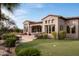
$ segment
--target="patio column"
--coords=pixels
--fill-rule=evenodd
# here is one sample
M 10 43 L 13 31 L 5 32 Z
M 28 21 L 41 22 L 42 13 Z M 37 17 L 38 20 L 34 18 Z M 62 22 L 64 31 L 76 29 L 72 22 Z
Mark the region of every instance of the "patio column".
M 53 26 L 51 24 L 51 34 L 52 32 L 52 28 Z
M 29 35 L 31 32 L 31 28 L 29 24 Z
M 49 32 L 49 24 L 48 26 L 48 34 Z
M 31 26 L 29 27 L 30 29 L 29 30 L 31 34 L 32 32 L 32 30 Z
M 29 35 L 29 27 L 30 27 L 28 23 L 28 31 L 27 31 Z

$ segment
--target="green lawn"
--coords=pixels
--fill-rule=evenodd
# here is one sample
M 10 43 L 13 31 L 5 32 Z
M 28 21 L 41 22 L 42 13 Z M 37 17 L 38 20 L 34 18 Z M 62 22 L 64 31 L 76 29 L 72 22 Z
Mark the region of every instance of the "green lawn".
M 33 47 L 39 49 L 41 51 L 41 55 L 46 56 L 79 56 L 79 40 L 49 40 L 45 39 L 47 40 L 43 39 L 37 39 L 39 40 L 35 40 L 27 43 L 23 43 L 19 45 L 16 49 L 17 52 L 24 48 Z

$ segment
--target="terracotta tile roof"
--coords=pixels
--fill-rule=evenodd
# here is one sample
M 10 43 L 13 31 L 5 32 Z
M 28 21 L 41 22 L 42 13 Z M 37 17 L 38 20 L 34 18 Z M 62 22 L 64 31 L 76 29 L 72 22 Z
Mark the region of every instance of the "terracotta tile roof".
M 78 17 L 68 17 L 65 19 L 70 20 L 75 19 L 79 19 L 79 15 Z
M 32 21 L 27 20 L 23 22 L 28 22 L 32 24 L 42 23 L 42 21 L 37 22 L 33 21 Z
M 51 14 L 47 16 L 42 19 L 42 20 L 50 16 L 55 16 L 63 19 L 66 20 L 78 19 L 79 19 L 79 15 L 78 17 L 65 17 L 58 15 L 53 15 Z
M 61 18 L 65 20 L 68 20 L 79 19 L 79 15 L 78 17 L 65 17 L 58 15 L 53 15 L 51 14 L 41 19 L 42 20 L 50 16 L 55 16 Z M 27 20 L 23 22 L 29 22 L 33 24 L 42 23 L 42 21 L 37 22 L 33 21 L 32 21 Z
M 63 16 L 57 15 L 53 15 L 51 14 L 43 18 L 42 19 L 42 20 L 50 16 L 54 16 L 64 18 Z

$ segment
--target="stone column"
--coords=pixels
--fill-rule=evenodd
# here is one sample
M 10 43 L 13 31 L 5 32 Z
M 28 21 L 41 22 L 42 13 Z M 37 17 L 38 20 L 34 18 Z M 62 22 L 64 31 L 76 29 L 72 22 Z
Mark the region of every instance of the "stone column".
M 31 27 L 33 26 L 29 26 L 30 29 L 29 30 L 31 35 L 32 31 L 31 29 L 33 29 Z
M 59 25 L 60 27 L 59 21 L 60 20 L 56 19 L 55 27 L 55 31 L 57 34 L 56 38 L 58 39 L 59 37 L 59 27 L 60 29 Z
M 47 25 L 48 27 L 48 35 L 49 33 L 49 25 Z
M 28 26 L 27 34 L 29 34 L 29 23 Z
M 75 26 L 76 28 L 75 32 L 76 30 L 76 37 L 78 40 L 79 36 L 79 30 L 78 25 L 78 21 L 77 19 L 75 24 L 77 25 Z
M 53 26 L 51 24 L 51 34 L 52 32 L 52 28 Z

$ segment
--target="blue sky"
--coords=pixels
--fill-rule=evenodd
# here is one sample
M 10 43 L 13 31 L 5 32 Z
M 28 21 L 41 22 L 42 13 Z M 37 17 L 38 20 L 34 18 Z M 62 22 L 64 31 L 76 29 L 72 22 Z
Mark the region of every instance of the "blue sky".
M 17 19 L 15 21 L 17 25 L 19 28 L 23 28 L 23 21 L 27 20 L 38 21 L 39 21 L 44 17 L 50 14 L 60 15 L 66 17 L 79 16 L 79 4 L 75 3 L 47 3 L 49 4 L 45 3 L 41 4 L 42 3 L 38 4 L 34 3 L 36 4 L 33 3 L 32 4 L 30 3 L 23 3 L 25 4 L 22 3 L 14 12 L 14 17 L 15 15 L 14 19 Z

